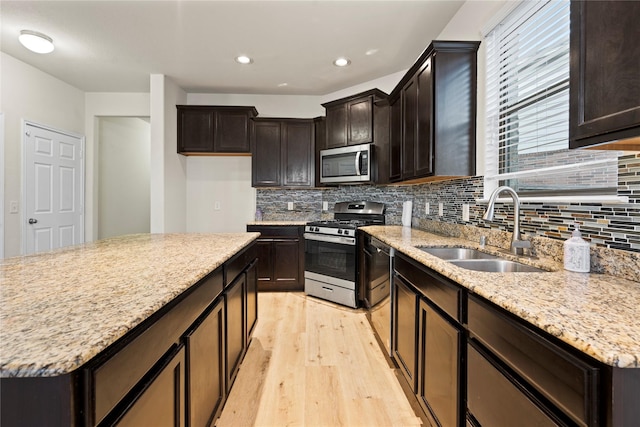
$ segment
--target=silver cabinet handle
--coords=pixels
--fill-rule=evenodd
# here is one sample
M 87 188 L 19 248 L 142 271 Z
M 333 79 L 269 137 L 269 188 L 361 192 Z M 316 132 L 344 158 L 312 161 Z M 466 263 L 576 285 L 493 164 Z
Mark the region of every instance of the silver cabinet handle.
M 29 224 L 34 224 L 38 222 L 38 220 L 33 218 L 31 218 L 28 220 Z

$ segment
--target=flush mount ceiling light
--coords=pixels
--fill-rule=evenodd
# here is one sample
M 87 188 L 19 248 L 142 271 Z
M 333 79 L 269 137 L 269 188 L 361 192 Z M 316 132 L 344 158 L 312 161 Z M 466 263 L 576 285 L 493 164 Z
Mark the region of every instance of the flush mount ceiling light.
M 345 58 L 339 58 L 333 61 L 334 66 L 343 67 L 347 66 L 351 64 L 351 62 L 349 59 Z
M 250 64 L 254 61 L 249 57 L 244 55 L 242 55 L 235 58 L 235 61 L 241 64 Z
M 52 52 L 54 49 L 54 47 L 52 39 L 46 35 L 35 31 L 27 30 L 21 30 L 19 38 L 20 43 L 25 47 L 33 52 L 43 54 Z

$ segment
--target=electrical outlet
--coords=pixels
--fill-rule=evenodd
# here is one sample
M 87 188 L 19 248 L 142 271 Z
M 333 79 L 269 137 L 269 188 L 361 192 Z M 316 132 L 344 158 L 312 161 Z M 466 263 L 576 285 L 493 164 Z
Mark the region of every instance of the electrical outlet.
M 463 204 L 462 207 L 462 220 L 468 222 L 470 218 L 469 217 L 469 204 Z
M 214 210 L 221 210 L 221 205 L 220 201 L 215 201 L 214 204 Z
M 425 214 L 428 215 L 430 214 L 430 204 L 431 203 L 427 202 L 425 204 Z
M 12 214 L 17 214 L 18 212 L 18 201 L 10 201 L 9 213 Z
M 322 207 L 323 211 L 328 211 L 328 203 L 327 201 L 323 201 Z
M 441 201 L 439 204 L 439 211 L 438 215 L 441 216 L 445 215 L 444 214 L 443 204 Z
M 287 209 L 289 210 L 293 210 L 294 208 L 294 203 L 292 202 L 288 202 L 287 205 Z

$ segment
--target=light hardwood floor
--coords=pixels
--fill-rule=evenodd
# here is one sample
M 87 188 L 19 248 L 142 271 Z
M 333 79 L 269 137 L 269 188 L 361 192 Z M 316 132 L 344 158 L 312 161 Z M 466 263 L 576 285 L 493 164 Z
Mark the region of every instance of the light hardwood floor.
M 351 309 L 306 296 L 302 293 L 259 293 L 259 318 L 252 342 L 241 366 L 228 400 L 215 426 L 221 427 L 264 426 L 418 426 L 422 423 L 410 406 L 393 371 L 386 362 L 363 311 Z

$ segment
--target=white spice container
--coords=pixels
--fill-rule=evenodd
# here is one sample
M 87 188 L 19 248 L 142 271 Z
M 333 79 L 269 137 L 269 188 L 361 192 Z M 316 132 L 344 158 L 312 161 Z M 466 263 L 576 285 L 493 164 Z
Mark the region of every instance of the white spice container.
M 582 238 L 577 224 L 575 229 L 572 233 L 572 237 L 564 242 L 564 268 L 567 270 L 577 272 L 590 272 L 590 244 Z

